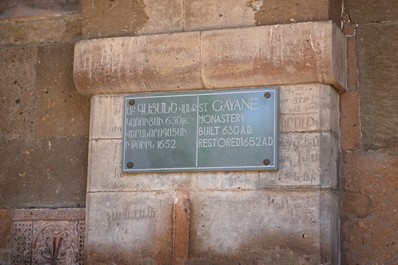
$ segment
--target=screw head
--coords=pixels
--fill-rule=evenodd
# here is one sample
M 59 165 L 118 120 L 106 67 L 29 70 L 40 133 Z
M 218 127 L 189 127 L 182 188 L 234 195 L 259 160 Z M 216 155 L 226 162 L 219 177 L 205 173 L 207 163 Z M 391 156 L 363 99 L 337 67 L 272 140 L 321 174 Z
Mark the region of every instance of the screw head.
M 134 99 L 130 99 L 128 102 L 129 106 L 130 104 L 131 106 L 135 104 L 135 100 Z
M 133 162 L 128 162 L 127 164 L 127 168 L 131 169 L 131 167 L 132 169 L 134 165 Z
M 265 98 L 267 99 L 271 97 L 271 93 L 269 92 L 265 92 L 264 95 Z
M 267 166 L 270 164 L 270 160 L 269 159 L 265 159 L 263 162 L 264 165 Z

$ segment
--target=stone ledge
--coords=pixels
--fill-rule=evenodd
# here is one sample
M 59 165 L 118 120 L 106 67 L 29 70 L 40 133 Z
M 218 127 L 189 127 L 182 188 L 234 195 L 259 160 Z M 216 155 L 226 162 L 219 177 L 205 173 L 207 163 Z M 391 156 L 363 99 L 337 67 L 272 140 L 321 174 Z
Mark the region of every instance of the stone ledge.
M 347 81 L 346 64 L 346 44 L 344 34 L 330 21 L 321 21 L 279 25 L 181 33 L 112 38 L 81 41 L 75 45 L 74 74 L 74 81 L 79 92 L 84 95 L 108 94 L 189 90 L 198 89 L 212 89 L 272 85 L 283 85 L 305 83 L 320 83 L 329 84 L 341 91 L 345 89 Z

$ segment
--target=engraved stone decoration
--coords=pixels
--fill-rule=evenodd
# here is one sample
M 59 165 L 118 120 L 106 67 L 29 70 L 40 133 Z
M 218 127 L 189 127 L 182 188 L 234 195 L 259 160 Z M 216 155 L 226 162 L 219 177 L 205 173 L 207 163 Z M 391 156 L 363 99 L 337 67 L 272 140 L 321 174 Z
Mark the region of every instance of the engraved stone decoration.
M 84 219 L 85 209 L 20 209 L 15 211 L 14 216 L 14 235 L 13 264 L 64 265 L 74 265 L 83 264 L 84 260 L 84 254 L 83 250 L 84 244 L 84 233 L 85 223 Z

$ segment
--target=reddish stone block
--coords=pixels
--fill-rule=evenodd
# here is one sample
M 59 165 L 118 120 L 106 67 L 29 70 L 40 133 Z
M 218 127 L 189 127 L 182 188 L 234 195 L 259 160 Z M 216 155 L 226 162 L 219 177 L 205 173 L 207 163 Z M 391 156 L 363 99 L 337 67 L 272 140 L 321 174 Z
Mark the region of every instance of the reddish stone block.
M 13 210 L 11 209 L 0 209 L 0 248 L 5 248 L 9 247 L 10 242 L 12 233 L 12 228 Z
M 361 140 L 359 108 L 359 97 L 358 92 L 354 91 L 349 91 L 351 92 L 344 93 L 340 95 L 340 117 L 341 139 L 341 147 L 343 151 L 349 151 L 358 150 L 361 146 Z

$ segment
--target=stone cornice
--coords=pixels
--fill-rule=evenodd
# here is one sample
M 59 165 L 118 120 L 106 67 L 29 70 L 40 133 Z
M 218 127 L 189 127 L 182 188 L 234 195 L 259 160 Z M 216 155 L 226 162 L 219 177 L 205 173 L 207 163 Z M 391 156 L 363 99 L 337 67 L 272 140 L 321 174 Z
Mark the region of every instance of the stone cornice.
M 346 60 L 346 45 L 345 36 L 332 21 L 319 21 L 279 25 L 165 34 L 86 40 L 78 42 L 75 47 L 74 64 L 74 81 L 79 92 L 83 95 L 109 94 L 190 90 L 201 89 L 216 89 L 240 87 L 270 86 L 296 84 L 315 83 L 330 84 L 340 91 L 345 90 L 347 81 Z

